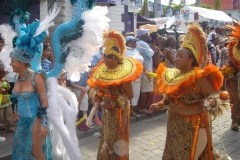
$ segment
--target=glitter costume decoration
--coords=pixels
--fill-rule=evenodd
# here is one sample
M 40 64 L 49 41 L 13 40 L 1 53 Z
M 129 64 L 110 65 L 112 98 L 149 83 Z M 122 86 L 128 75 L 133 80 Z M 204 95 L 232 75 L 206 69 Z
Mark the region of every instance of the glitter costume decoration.
M 231 30 L 229 35 L 230 41 L 227 47 L 229 51 L 229 58 L 230 60 L 228 64 L 224 65 L 221 69 L 222 72 L 226 81 L 226 88 L 229 93 L 230 97 L 230 102 L 232 103 L 231 110 L 232 126 L 231 126 L 233 130 L 239 130 L 240 120 L 240 105 L 239 107 L 240 101 L 240 52 L 240 22 L 233 22 L 233 25 L 227 25 L 226 27 L 230 29 Z
M 109 69 L 105 61 L 106 59 L 102 60 L 92 71 L 92 73 L 88 81 L 89 86 L 95 89 L 97 96 L 102 97 L 103 99 L 102 105 L 109 103 L 111 104 L 111 109 L 103 109 L 102 114 L 102 134 L 99 146 L 97 158 L 99 160 L 129 160 L 129 110 L 130 108 L 129 103 L 129 99 L 126 90 L 123 86 L 125 83 L 129 83 L 139 78 L 142 72 L 143 68 L 141 63 L 131 58 L 124 57 L 125 51 L 126 50 L 125 41 L 122 35 L 115 31 L 109 31 L 104 34 L 105 41 L 103 46 L 107 49 L 104 52 L 105 56 L 115 56 L 117 60 L 121 61 L 115 69 Z M 110 101 L 106 100 L 110 98 Z M 92 95 L 93 97 L 96 95 Z
M 164 99 L 156 104 L 156 110 L 160 108 L 164 105 L 169 105 L 168 113 L 169 113 L 167 128 L 167 134 L 165 147 L 163 155 L 163 160 L 176 159 L 187 159 L 194 160 L 197 147 L 198 138 L 200 135 L 200 130 L 203 128 L 206 133 L 207 142 L 205 148 L 198 157 L 199 160 L 204 160 L 206 159 L 211 160 L 215 159 L 213 153 L 213 149 L 211 137 L 211 121 L 210 116 L 216 117 L 222 114 L 224 108 L 229 107 L 229 102 L 220 100 L 218 92 L 222 85 L 223 77 L 218 68 L 212 65 L 206 67 L 207 55 L 207 47 L 205 35 L 198 24 L 193 23 L 188 26 L 188 31 L 180 48 L 186 48 L 190 50 L 196 60 L 199 67 L 193 67 L 193 69 L 188 72 L 181 74 L 180 70 L 173 68 L 166 68 L 165 64 L 160 64 L 156 73 L 158 74 L 157 79 L 158 89 L 161 94 L 164 94 Z M 209 96 L 207 101 L 202 91 L 195 87 L 195 83 L 203 78 L 207 78 L 216 92 Z M 187 115 L 183 115 L 174 110 L 174 107 L 184 110 L 188 109 L 189 110 L 196 108 L 202 108 L 200 114 Z M 213 106 L 209 105 L 210 100 L 215 102 Z
M 54 33 L 52 38 L 53 50 L 55 61 L 54 66 L 51 72 L 44 74 L 47 78 L 46 82 L 48 94 L 47 93 L 49 106 L 47 110 L 47 114 L 51 127 L 53 150 L 54 156 L 61 158 L 65 160 L 70 159 L 81 159 L 80 148 L 79 150 L 75 124 L 77 113 L 77 100 L 74 94 L 69 90 L 61 86 L 57 85 L 57 77 L 61 74 L 64 67 L 68 73 L 68 77 L 72 80 L 79 79 L 81 73 L 87 70 L 88 65 L 92 59 L 93 55 L 98 53 L 98 48 L 103 45 L 102 32 L 108 29 L 109 25 L 108 24 L 109 20 L 106 16 L 108 11 L 107 7 L 94 7 L 95 3 L 95 0 L 86 1 L 80 0 L 71 0 L 70 2 L 74 8 L 72 17 L 70 21 L 58 26 Z M 35 22 L 27 27 L 26 23 L 30 15 L 26 12 L 28 8 L 35 0 L 10 0 L 5 2 L 5 5 L 3 13 L 10 15 L 10 21 L 9 23 L 18 36 L 13 39 L 15 45 L 17 45 L 12 53 L 11 51 L 11 56 L 20 59 L 24 62 L 28 62 L 31 61 L 31 67 L 37 74 L 41 68 L 41 61 L 42 47 L 41 45 L 42 39 L 46 33 L 45 31 L 49 26 L 53 25 L 52 20 L 58 14 L 60 10 L 55 3 L 50 13 L 43 22 Z M 36 46 L 32 49 L 28 50 L 27 46 Z

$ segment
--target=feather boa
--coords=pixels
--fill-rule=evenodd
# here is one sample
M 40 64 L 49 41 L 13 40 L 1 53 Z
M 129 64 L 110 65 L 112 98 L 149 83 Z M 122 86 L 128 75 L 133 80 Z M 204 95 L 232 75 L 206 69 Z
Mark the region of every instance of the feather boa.
M 12 67 L 10 65 L 11 59 L 9 57 L 10 53 L 13 51 L 13 47 L 12 40 L 16 35 L 16 34 L 12 29 L 10 25 L 6 24 L 2 24 L 1 26 L 0 24 L 0 33 L 2 37 L 4 40 L 5 46 L 4 44 L 3 49 L 0 54 L 0 61 L 2 61 L 5 67 L 5 71 L 6 71 L 10 72 L 8 73 L 8 77 L 12 78 L 12 80 L 15 74 L 13 71 Z
M 63 87 L 57 85 L 57 79 L 53 77 L 47 79 L 48 93 L 48 98 L 49 106 L 47 110 L 47 114 L 51 124 L 53 125 L 52 129 L 53 137 L 58 137 L 53 139 L 53 148 L 54 154 L 58 157 L 63 156 L 62 158 L 65 160 L 69 159 L 73 160 L 77 160 L 75 159 L 82 160 L 81 156 L 80 151 L 78 144 L 78 140 L 76 134 L 76 129 L 75 124 L 78 111 L 77 108 L 77 100 L 75 95 L 69 90 Z M 63 142 L 64 146 L 60 144 L 61 140 Z M 62 155 L 59 153 L 63 152 L 64 154 Z M 61 137 L 59 142 L 59 137 Z

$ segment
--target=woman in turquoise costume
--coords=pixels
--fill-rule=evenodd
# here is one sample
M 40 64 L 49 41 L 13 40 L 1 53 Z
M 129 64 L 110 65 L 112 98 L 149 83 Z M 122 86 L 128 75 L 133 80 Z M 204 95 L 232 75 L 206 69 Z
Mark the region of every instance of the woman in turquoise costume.
M 14 79 L 15 85 L 12 92 L 13 96 L 17 98 L 18 103 L 14 111 L 14 118 L 17 122 L 17 125 L 13 141 L 12 158 L 13 160 L 20 159 L 24 159 L 33 160 L 37 159 L 46 160 L 53 160 L 52 144 L 49 132 L 46 110 L 48 106 L 48 100 L 46 92 L 45 75 L 43 71 L 41 70 L 34 71 L 30 70 L 30 63 L 34 56 L 41 55 L 42 49 L 42 42 L 44 41 L 46 34 L 45 28 L 38 22 L 34 22 L 26 27 L 25 23 L 29 17 L 29 15 L 26 11 L 32 1 L 29 1 L 25 3 L 15 3 L 15 6 L 12 6 L 11 2 L 17 2 L 15 1 L 11 1 L 5 4 L 5 14 L 12 7 L 13 11 L 10 12 L 10 26 L 16 31 L 17 35 L 15 39 L 14 48 L 10 54 L 11 60 L 10 64 L 13 68 L 13 72 L 17 73 Z
M 15 133 L 13 143 L 12 158 L 13 160 L 20 159 L 39 159 L 43 160 L 45 159 L 49 160 L 53 159 L 52 148 L 51 140 L 48 128 L 48 123 L 47 119 L 46 110 L 48 106 L 48 101 L 46 93 L 45 78 L 44 72 L 40 70 L 35 72 L 29 69 L 30 58 L 26 56 L 30 52 L 19 48 L 17 48 L 10 54 L 11 58 L 11 62 L 10 64 L 13 68 L 14 72 L 18 73 L 18 76 L 15 76 L 15 85 L 13 89 L 12 94 L 16 97 L 18 101 L 18 105 L 15 109 L 14 118 L 17 122 L 16 132 Z

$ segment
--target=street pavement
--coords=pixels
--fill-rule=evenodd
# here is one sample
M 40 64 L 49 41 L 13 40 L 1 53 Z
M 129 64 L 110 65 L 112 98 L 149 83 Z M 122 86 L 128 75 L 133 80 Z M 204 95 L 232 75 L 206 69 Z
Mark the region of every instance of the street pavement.
M 164 148 L 166 135 L 166 131 L 167 119 L 168 115 L 164 113 L 155 117 L 134 123 L 130 125 L 130 160 L 160 160 L 162 156 Z M 227 154 L 234 160 L 240 160 L 240 132 L 234 131 L 230 128 L 231 124 L 230 111 L 225 111 L 223 116 L 214 120 L 212 125 L 213 139 L 214 147 L 220 151 L 220 153 L 224 155 Z M 96 160 L 97 153 L 98 149 L 99 140 L 98 136 L 91 135 L 85 138 L 79 140 L 80 147 L 83 159 L 84 160 Z

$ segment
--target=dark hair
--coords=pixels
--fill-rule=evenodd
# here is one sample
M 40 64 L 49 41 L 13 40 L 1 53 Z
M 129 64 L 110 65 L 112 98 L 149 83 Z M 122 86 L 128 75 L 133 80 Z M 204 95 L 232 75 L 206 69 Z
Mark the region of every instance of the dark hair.
M 167 47 L 168 47 L 173 40 L 174 40 L 176 39 L 172 36 L 168 36 L 170 37 L 167 37 L 167 39 L 165 43 Z
M 190 49 L 186 48 L 184 49 L 186 49 L 190 52 L 186 52 L 188 53 L 190 58 L 193 58 L 192 67 L 199 67 L 199 66 L 195 57 Z
M 121 53 L 120 54 L 119 51 L 118 47 L 114 46 L 110 49 L 115 51 L 118 52 L 120 55 Z M 120 59 L 119 58 L 119 63 L 117 64 L 123 64 L 122 60 Z
M 153 32 L 151 33 L 150 34 L 151 39 L 150 43 L 151 43 L 155 40 L 157 40 L 157 37 L 160 35 L 156 32 Z
M 50 47 L 49 43 L 44 43 L 43 46 L 43 51 L 44 51 L 49 47 Z

